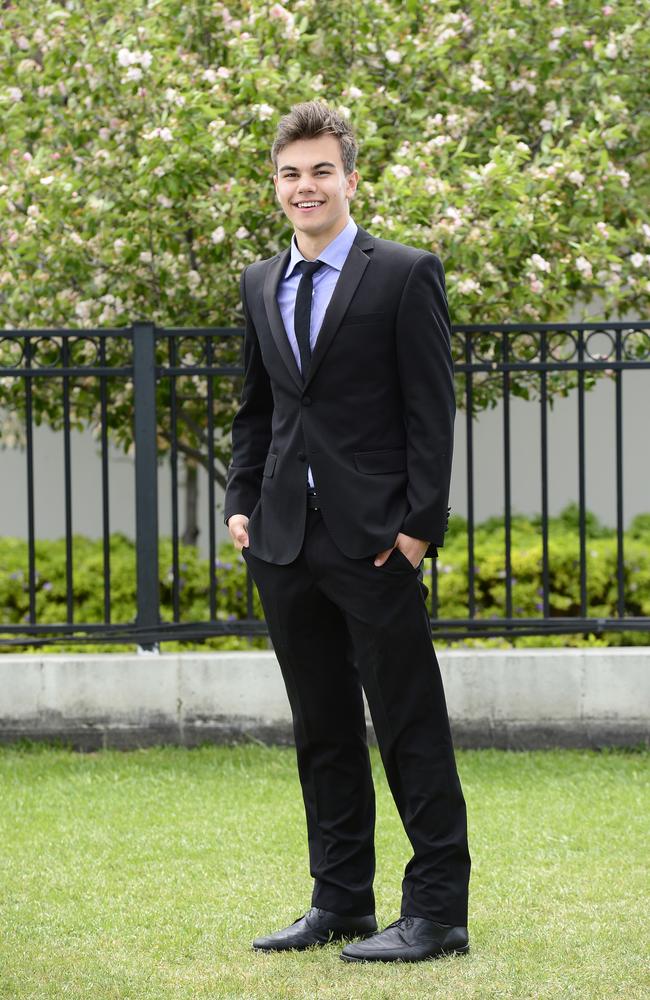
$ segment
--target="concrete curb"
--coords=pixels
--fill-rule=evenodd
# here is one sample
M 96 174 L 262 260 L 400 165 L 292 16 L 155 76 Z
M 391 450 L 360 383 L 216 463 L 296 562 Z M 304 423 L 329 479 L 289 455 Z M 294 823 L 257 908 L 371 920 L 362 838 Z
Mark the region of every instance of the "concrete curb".
M 272 651 L 167 653 L 160 655 L 76 654 L 0 656 L 0 743 L 11 743 L 22 738 L 63 742 L 83 751 L 111 747 L 124 749 L 165 743 L 187 746 L 248 740 L 285 744 L 292 741 L 290 711 L 276 658 Z M 456 747 L 519 748 L 633 746 L 650 743 L 650 646 L 593 649 L 457 650 L 439 652 L 439 658 Z

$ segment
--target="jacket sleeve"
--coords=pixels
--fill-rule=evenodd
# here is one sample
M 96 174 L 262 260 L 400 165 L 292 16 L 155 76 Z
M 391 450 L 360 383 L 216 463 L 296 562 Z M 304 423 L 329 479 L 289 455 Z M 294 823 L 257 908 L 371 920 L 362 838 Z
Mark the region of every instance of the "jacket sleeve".
M 436 546 L 443 546 L 449 511 L 448 504 L 452 463 L 455 404 L 453 365 L 451 351 L 451 326 L 446 295 L 444 269 L 440 259 L 432 253 L 423 253 L 413 263 L 403 291 L 396 321 L 396 342 L 399 377 L 403 395 L 406 430 L 408 512 L 401 528 L 404 533 L 431 542 L 427 555 L 437 555 Z
M 263 363 L 257 335 L 247 307 L 246 296 L 246 268 L 241 276 L 240 289 L 245 318 L 244 351 L 244 379 L 239 408 L 232 423 L 232 461 L 228 471 L 224 505 L 224 524 L 234 513 L 250 516 L 260 497 L 263 471 L 271 439 L 272 428 L 273 398 L 269 377 Z

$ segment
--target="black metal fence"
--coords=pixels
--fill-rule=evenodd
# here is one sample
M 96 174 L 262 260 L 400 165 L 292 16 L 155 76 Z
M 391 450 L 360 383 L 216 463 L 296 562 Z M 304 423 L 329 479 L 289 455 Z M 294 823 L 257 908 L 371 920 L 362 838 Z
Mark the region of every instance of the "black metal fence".
M 162 329 L 142 321 L 122 329 L 0 331 L 0 375 L 5 413 L 9 407 L 24 429 L 25 459 L 28 611 L 22 623 L 0 622 L 0 644 L 7 646 L 61 642 L 130 642 L 146 647 L 168 640 L 198 640 L 221 635 L 265 635 L 265 623 L 254 615 L 253 582 L 246 576 L 246 616 L 229 621 L 219 614 L 219 583 L 217 487 L 223 483 L 228 460 L 228 431 L 241 386 L 241 329 Z M 442 618 L 438 612 L 438 567 L 432 560 L 430 606 L 433 634 L 445 638 L 637 631 L 650 631 L 650 617 L 626 612 L 624 537 L 623 390 L 625 372 L 650 369 L 650 323 L 614 323 L 455 325 L 452 339 L 466 443 L 464 468 L 467 503 L 466 615 Z M 616 546 L 616 613 L 612 616 L 590 614 L 588 595 L 585 417 L 585 398 L 594 377 L 606 372 L 614 383 Z M 548 422 L 552 396 L 570 391 L 577 394 L 577 468 L 579 613 L 563 617 L 552 606 L 548 476 L 549 448 Z M 512 403 L 524 395 L 539 409 L 539 437 L 534 447 L 540 482 L 541 590 L 538 616 L 518 617 L 513 606 L 512 538 Z M 483 618 L 478 611 L 474 503 L 480 488 L 475 471 L 475 416 L 491 400 L 498 398 L 502 421 L 504 602 L 501 616 Z M 38 621 L 36 595 L 37 580 L 34 431 L 44 419 L 62 433 L 65 516 L 66 621 Z M 96 586 L 103 589 L 103 621 L 77 621 L 75 596 L 71 437 L 73 429 L 91 421 L 97 427 L 100 455 L 101 530 L 104 562 Z M 111 620 L 111 514 L 109 498 L 109 442 L 113 434 L 124 436 L 127 425 L 134 451 L 137 614 L 132 622 Z M 182 621 L 180 597 L 179 456 L 190 455 L 208 470 L 208 540 L 209 574 L 205 621 Z M 170 621 L 160 621 L 158 470 L 161 451 L 169 457 L 171 472 L 172 615 Z M 650 482 L 650 451 L 638 459 L 646 463 Z

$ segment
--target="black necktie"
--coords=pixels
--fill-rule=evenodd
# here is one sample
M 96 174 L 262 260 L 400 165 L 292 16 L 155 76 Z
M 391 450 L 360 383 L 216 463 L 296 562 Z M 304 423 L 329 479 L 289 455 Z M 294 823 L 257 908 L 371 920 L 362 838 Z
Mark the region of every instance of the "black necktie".
M 301 372 L 305 380 L 311 358 L 310 332 L 313 285 L 313 274 L 324 264 L 319 260 L 309 262 L 304 260 L 297 264 L 302 274 L 296 296 L 294 312 L 294 328 L 300 354 Z

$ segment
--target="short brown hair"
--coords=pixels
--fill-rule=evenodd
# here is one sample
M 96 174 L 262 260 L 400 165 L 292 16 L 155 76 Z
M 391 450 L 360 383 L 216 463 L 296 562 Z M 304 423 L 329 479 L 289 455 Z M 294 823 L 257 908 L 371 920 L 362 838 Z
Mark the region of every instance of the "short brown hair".
M 345 173 L 348 174 L 354 171 L 358 148 L 358 144 L 354 134 L 346 119 L 322 102 L 313 100 L 294 105 L 288 114 L 281 118 L 271 150 L 271 157 L 277 173 L 277 155 L 292 142 L 302 139 L 310 139 L 322 134 L 331 134 L 337 137 L 341 150 L 341 156 Z

